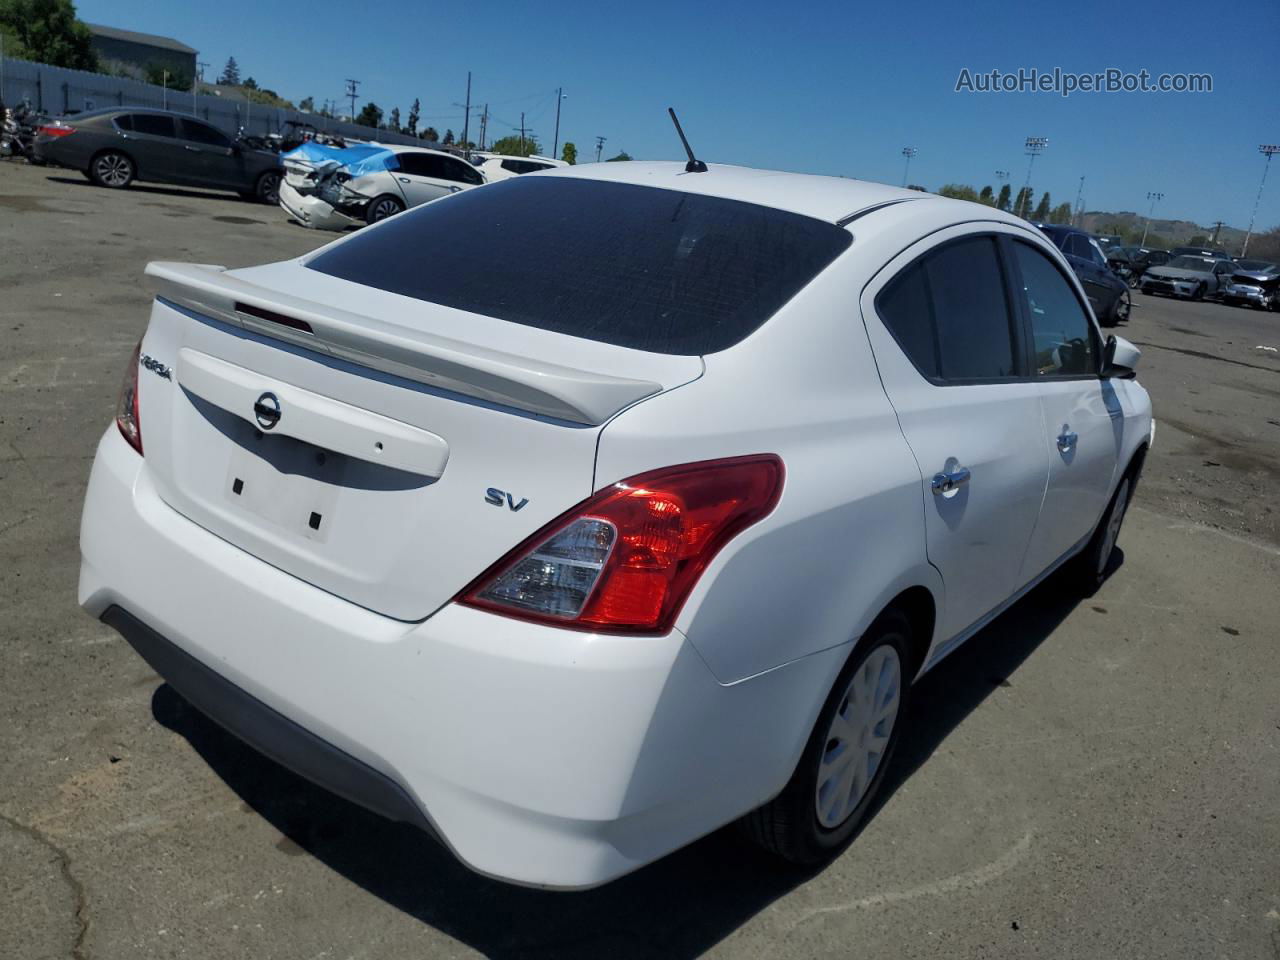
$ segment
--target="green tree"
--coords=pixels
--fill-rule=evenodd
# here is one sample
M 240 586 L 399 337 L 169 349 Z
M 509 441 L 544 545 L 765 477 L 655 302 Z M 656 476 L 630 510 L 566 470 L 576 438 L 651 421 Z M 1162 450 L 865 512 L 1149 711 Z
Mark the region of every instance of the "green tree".
M 421 132 L 421 139 L 430 142 L 439 142 L 439 133 L 433 126 L 429 126 Z
M 383 116 L 383 112 L 374 102 L 369 102 L 364 105 L 359 113 L 354 119 L 354 123 L 365 126 L 375 128 L 379 127 L 382 121 Z
M 952 198 L 974 202 L 978 202 L 979 197 L 977 192 L 970 185 L 956 184 L 947 184 L 938 190 L 939 195 Z
M 1201 234 L 1193 236 L 1186 245 L 1194 247 L 1205 247 L 1208 243 L 1208 236 Z
M 149 83 L 159 86 L 166 86 L 171 89 L 180 89 L 185 90 L 190 88 L 192 81 L 190 76 L 184 72 L 176 72 L 161 64 L 149 63 L 144 69 L 144 79 Z
M 388 125 L 388 129 L 393 132 L 400 132 L 400 113 L 398 107 L 394 107 L 391 111 Z
M 217 81 L 218 85 L 231 85 L 238 86 L 241 82 L 240 74 L 238 64 L 233 56 L 228 58 L 226 64 L 222 73 Z
M 989 185 L 983 187 L 978 196 L 978 201 L 984 205 L 995 206 L 995 200 L 993 188 Z
M 571 165 L 576 164 L 577 151 L 575 143 L 566 141 L 563 146 L 561 159 Z
M 420 103 L 418 98 L 415 98 L 409 112 L 405 132 L 411 136 L 416 137 L 418 134 L 417 127 L 420 115 Z
M 1009 211 L 1011 202 L 1011 186 L 1006 182 L 1001 188 L 996 203 L 997 208 L 1004 211 Z
M 447 129 L 443 140 L 441 141 L 443 145 L 453 145 L 455 137 L 453 132 L 451 129 Z
M 632 161 L 633 157 L 624 151 L 620 151 L 616 156 L 610 158 L 605 162 L 613 162 Z
M 1053 209 L 1049 215 L 1049 222 L 1057 224 L 1069 224 L 1072 219 L 1072 209 L 1069 203 L 1064 202 Z
M 91 35 L 86 25 L 77 18 L 72 0 L 0 0 L 0 32 L 5 42 L 5 54 L 55 66 L 92 71 L 100 69 L 98 59 L 91 47 Z
M 298 105 L 298 109 L 303 112 L 315 112 L 314 99 L 309 96 L 300 101 Z
M 255 79 L 251 76 L 244 80 L 242 86 L 248 90 L 258 90 L 258 85 Z
M 912 190 L 920 192 L 928 192 L 926 188 L 922 185 L 914 184 L 907 184 L 906 189 Z
M 541 152 L 541 148 L 535 137 L 527 136 L 522 140 L 518 135 L 509 135 L 496 141 L 490 146 L 490 150 L 495 153 L 511 156 L 528 156 Z
M 1019 216 L 1026 217 L 1030 217 L 1032 206 L 1032 191 L 1028 186 L 1020 189 L 1016 197 L 1012 208 L 1012 212 Z
M 1039 222 L 1044 222 L 1048 219 L 1051 209 L 1050 193 L 1046 191 L 1042 193 L 1041 198 L 1034 211 L 1032 219 Z

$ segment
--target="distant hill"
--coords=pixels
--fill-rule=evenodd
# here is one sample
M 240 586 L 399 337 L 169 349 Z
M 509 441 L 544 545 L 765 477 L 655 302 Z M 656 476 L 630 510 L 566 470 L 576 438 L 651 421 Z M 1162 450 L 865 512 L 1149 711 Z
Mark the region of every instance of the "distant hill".
M 1129 211 L 1113 212 L 1090 211 L 1083 214 L 1082 227 L 1089 232 L 1101 235 L 1117 234 L 1128 237 L 1141 238 L 1145 220 L 1144 215 Z M 1212 238 L 1214 231 L 1213 225 L 1203 226 L 1187 220 L 1167 220 L 1158 218 L 1151 221 L 1148 242 L 1153 236 L 1171 246 L 1188 245 L 1194 237 Z M 1238 252 L 1243 243 L 1246 231 L 1225 225 L 1219 230 L 1217 245 L 1233 253 Z

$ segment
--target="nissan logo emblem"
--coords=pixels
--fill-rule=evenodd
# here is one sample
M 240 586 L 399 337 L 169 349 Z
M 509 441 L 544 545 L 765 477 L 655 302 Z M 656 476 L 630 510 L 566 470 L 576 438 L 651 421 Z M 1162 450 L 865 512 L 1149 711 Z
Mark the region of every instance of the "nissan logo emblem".
M 277 425 L 281 418 L 281 405 L 277 397 L 272 392 L 266 392 L 261 395 L 255 403 L 253 408 L 256 421 L 263 431 L 269 431 Z

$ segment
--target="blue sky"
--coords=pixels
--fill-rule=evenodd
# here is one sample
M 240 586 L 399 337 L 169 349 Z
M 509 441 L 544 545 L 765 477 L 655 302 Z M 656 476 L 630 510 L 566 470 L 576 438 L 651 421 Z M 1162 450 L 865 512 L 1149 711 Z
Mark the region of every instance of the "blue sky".
M 495 0 L 447 4 L 375 4 L 317 0 L 303 2 L 80 0 L 84 20 L 175 37 L 200 50 L 210 80 L 233 54 L 245 75 L 291 99 L 341 97 L 346 76 L 361 79 L 360 98 L 406 115 L 414 97 L 422 99 L 423 124 L 460 131 L 467 70 L 473 72 L 473 102 L 491 104 L 490 136 L 509 132 L 521 114 L 549 149 L 557 86 L 565 89 L 560 139 L 576 142 L 580 158 L 594 157 L 594 136 L 606 136 L 605 156 L 624 149 L 639 160 L 684 157 L 664 109 L 674 104 L 697 153 L 707 160 L 901 183 L 904 145 L 918 148 L 909 179 L 933 190 L 948 182 L 997 185 L 994 170 L 1010 170 L 1015 188 L 1026 178 L 1025 137 L 1048 136 L 1049 146 L 1035 164 L 1034 188 L 1051 192 L 1054 202 L 1074 201 L 1081 175 L 1088 209 L 1146 211 L 1148 191 L 1165 193 L 1156 215 L 1247 226 L 1264 164 L 1257 144 L 1280 142 L 1280 71 L 1275 70 L 1280 8 L 1274 0 L 1245 0 L 1231 4 L 1075 2 L 881 3 L 560 3 Z M 1035 93 L 963 94 L 954 91 L 960 70 L 1016 72 L 1021 67 L 1089 73 L 1107 68 L 1212 74 L 1213 93 L 1052 94 Z M 1260 230 L 1280 225 L 1280 166 L 1275 162 L 1257 219 Z

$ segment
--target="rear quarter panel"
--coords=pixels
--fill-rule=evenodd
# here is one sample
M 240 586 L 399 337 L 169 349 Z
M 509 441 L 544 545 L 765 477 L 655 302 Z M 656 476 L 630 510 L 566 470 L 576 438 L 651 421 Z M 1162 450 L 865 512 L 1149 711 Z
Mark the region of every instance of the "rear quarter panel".
M 676 621 L 722 683 L 731 683 L 856 639 L 888 601 L 907 586 L 927 585 L 940 603 L 941 582 L 925 558 L 920 474 L 879 381 L 858 306 L 868 252 L 854 246 L 767 323 L 736 347 L 707 357 L 703 378 L 625 410 L 602 431 L 597 461 L 596 489 L 643 471 L 667 465 L 754 453 L 778 453 L 787 473 L 780 502 L 772 514 L 731 541 L 710 564 Z

